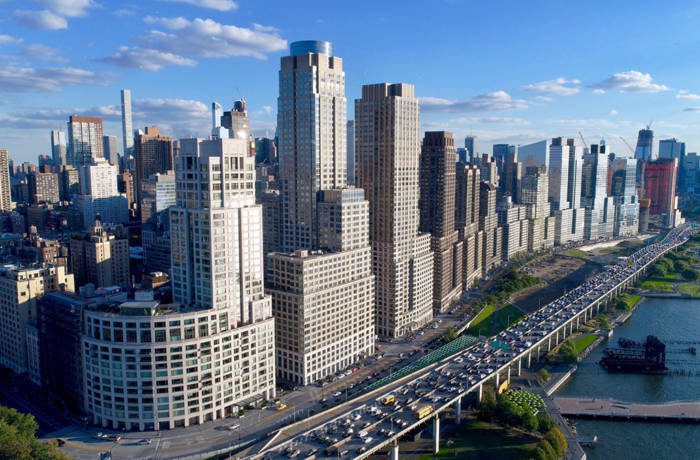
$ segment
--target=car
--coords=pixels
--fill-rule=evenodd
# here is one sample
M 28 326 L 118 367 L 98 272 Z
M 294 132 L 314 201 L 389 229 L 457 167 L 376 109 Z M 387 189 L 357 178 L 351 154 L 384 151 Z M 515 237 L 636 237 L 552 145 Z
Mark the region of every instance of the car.
M 276 406 L 276 410 L 278 411 L 282 411 L 286 409 L 288 406 L 286 404 L 282 403 L 278 403 Z
M 152 442 L 152 440 L 148 438 L 145 438 L 138 441 L 139 446 L 140 445 L 150 445 Z
M 332 396 L 337 398 L 338 397 L 342 395 L 342 392 L 340 391 L 336 391 Z

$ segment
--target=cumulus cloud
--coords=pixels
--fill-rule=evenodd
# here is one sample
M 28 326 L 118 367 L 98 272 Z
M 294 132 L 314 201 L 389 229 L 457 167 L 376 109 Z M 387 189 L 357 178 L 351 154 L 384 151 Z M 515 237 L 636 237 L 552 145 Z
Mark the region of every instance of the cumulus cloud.
M 220 11 L 231 11 L 237 9 L 238 5 L 234 1 L 230 0 L 164 0 L 171 2 L 182 3 L 197 6 L 204 8 L 209 9 Z
M 86 85 L 103 84 L 105 81 L 105 77 L 88 70 L 72 67 L 40 68 L 8 66 L 0 69 L 0 92 L 12 93 L 35 92 L 56 92 L 61 90 L 62 86 L 67 85 Z
M 613 110 L 610 110 L 609 114 L 610 116 L 614 116 L 618 115 L 619 112 L 615 109 L 611 109 Z
M 568 79 L 561 77 L 554 79 L 535 83 L 523 86 L 523 89 L 527 91 L 532 91 L 552 95 L 561 95 L 563 96 L 576 94 L 580 92 L 580 80 L 576 79 Z
M 61 16 L 68 17 L 82 17 L 87 15 L 89 9 L 95 8 L 99 5 L 92 0 L 39 0 L 40 3 L 50 10 Z
M 696 94 L 686 90 L 679 90 L 676 96 L 677 99 L 686 100 L 700 100 L 700 94 Z
M 5 34 L 0 34 L 0 45 L 11 44 L 17 44 L 22 43 L 23 39 L 9 35 Z
M 38 10 L 40 11 L 22 9 L 18 9 L 14 13 L 15 18 L 22 24 L 27 27 L 34 29 L 49 30 L 67 29 L 68 24 L 66 20 L 63 16 L 58 15 L 51 11 L 47 10 Z
M 523 109 L 528 107 L 528 102 L 521 99 L 514 99 L 511 95 L 504 91 L 497 91 L 475 96 L 467 100 L 453 100 L 434 97 L 426 97 L 420 98 L 420 103 L 423 110 L 427 111 L 456 113 L 465 112 L 478 112 L 499 111 L 519 109 Z
M 60 51 L 54 48 L 40 44 L 32 44 L 23 48 L 23 52 L 25 55 L 46 61 L 59 63 L 64 64 L 68 63 L 68 59 L 67 59 L 61 55 Z
M 136 68 L 149 71 L 157 71 L 167 65 L 186 66 L 195 66 L 197 62 L 179 55 L 154 49 L 121 46 L 116 53 L 110 56 L 100 59 L 103 62 L 123 67 L 132 68 Z
M 601 94 L 610 90 L 616 90 L 622 92 L 657 92 L 666 91 L 670 89 L 669 87 L 664 85 L 653 82 L 653 77 L 648 73 L 644 73 L 634 70 L 616 73 L 604 80 L 590 86 L 595 94 Z
M 159 29 L 152 29 L 148 34 L 135 38 L 136 46 L 119 48 L 116 54 L 101 59 L 101 61 L 116 65 L 152 71 L 157 71 L 168 65 L 187 66 L 195 66 L 198 58 L 228 58 L 240 56 L 249 56 L 264 60 L 268 53 L 285 49 L 288 42 L 280 37 L 277 28 L 255 24 L 250 28 L 222 24 L 210 19 L 197 18 L 192 20 L 182 17 L 169 18 L 148 16 L 143 21 Z

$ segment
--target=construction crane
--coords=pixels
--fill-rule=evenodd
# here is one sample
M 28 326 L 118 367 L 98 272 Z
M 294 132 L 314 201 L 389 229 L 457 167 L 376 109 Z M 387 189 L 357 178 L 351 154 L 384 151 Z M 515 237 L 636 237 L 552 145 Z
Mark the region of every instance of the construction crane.
M 626 140 L 624 137 L 620 136 L 619 137 L 624 143 L 630 151 L 630 152 L 634 158 L 635 152 L 635 151 L 632 147 Z
M 583 143 L 586 148 L 588 148 L 588 145 L 584 137 L 581 132 L 582 131 L 578 131 L 578 134 Z

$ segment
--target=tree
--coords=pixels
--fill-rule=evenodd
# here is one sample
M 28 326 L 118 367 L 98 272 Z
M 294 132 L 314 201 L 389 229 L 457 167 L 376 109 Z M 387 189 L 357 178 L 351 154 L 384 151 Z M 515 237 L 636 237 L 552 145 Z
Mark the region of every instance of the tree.
M 551 379 L 551 375 L 549 371 L 547 369 L 543 368 L 538 371 L 538 377 L 544 382 L 546 382 L 550 380 Z
M 545 433 L 552 429 L 554 425 L 554 421 L 552 419 L 547 413 L 543 412 L 539 412 L 537 415 L 538 425 L 538 429 L 541 433 Z
M 574 344 L 568 339 L 560 345 L 557 355 L 560 361 L 569 364 L 577 362 L 577 356 Z
M 548 456 L 546 451 L 541 447 L 539 445 L 534 449 L 533 454 L 533 458 L 536 460 L 550 460 Z
M 698 274 L 695 269 L 687 268 L 681 272 L 681 276 L 686 280 L 689 281 L 693 281 L 698 279 Z
M 533 413 L 529 411 L 525 411 L 522 417 L 522 423 L 524 429 L 531 431 L 537 431 L 539 426 L 537 417 Z
M 560 457 L 559 456 L 556 450 L 546 439 L 542 439 L 538 445 L 540 447 L 546 452 L 548 458 L 554 460 L 558 459 Z
M 27 460 L 31 459 L 62 460 L 70 458 L 59 450 L 56 442 L 48 443 L 42 443 L 35 437 L 38 426 L 32 415 L 19 413 L 14 409 L 0 406 L 0 460 L 10 459 Z
M 564 447 L 561 443 L 559 437 L 558 438 L 554 432 L 554 429 L 548 431 L 544 436 L 544 440 L 548 442 L 552 446 L 556 452 L 557 458 L 562 455 L 565 451 Z
M 604 316 L 600 316 L 598 319 L 598 324 L 601 329 L 610 329 L 610 324 L 606 317 Z
M 443 340 L 446 342 L 450 342 L 456 339 L 457 339 L 458 335 L 456 330 L 451 326 L 447 328 L 447 329 L 443 336 Z

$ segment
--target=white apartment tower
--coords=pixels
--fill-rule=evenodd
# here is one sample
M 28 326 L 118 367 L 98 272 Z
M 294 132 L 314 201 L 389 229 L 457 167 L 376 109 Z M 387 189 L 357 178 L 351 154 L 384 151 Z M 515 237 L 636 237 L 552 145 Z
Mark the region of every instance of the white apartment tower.
M 9 171 L 9 166 L 10 162 L 9 151 L 6 149 L 0 149 L 0 211 L 10 211 L 14 208 L 11 195 L 11 185 Z
M 346 152 L 346 112 L 345 79 L 342 59 L 334 55 L 331 43 L 323 41 L 301 41 L 290 44 L 290 55 L 282 58 L 279 77 L 278 120 L 277 125 L 282 205 L 282 230 L 281 249 L 286 252 L 317 247 L 318 229 L 316 208 L 317 192 L 344 187 L 347 181 Z
M 364 189 L 370 205 L 370 241 L 372 245 L 374 270 L 376 284 L 377 333 L 381 338 L 398 338 L 430 322 L 433 317 L 432 300 L 433 292 L 433 254 L 430 248 L 430 234 L 419 232 L 419 161 L 421 145 L 418 101 L 415 97 L 413 85 L 401 83 L 393 84 L 382 83 L 363 86 L 361 99 L 355 101 L 356 171 L 357 186 Z
M 89 228 L 93 225 L 98 215 L 103 223 L 114 224 L 128 222 L 128 206 L 126 197 L 119 193 L 117 183 L 118 167 L 109 163 L 104 159 L 98 159 L 93 164 L 85 165 L 80 168 L 80 180 L 81 194 L 77 197 L 76 201 L 83 215 L 84 228 Z
M 582 180 L 582 203 L 585 208 L 584 231 L 584 239 L 593 240 L 612 237 L 613 235 L 615 209 L 613 199 L 607 196 L 608 160 L 604 143 L 600 145 L 594 144 L 590 146 L 590 151 L 584 157 Z
M 132 153 L 134 140 L 132 120 L 131 91 L 128 89 L 122 89 L 120 93 L 121 97 L 121 115 L 122 127 L 123 153 L 124 157 L 128 157 Z
M 582 151 L 581 147 L 576 145 L 573 139 L 565 139 L 561 138 L 553 138 L 549 147 L 549 200 L 556 218 L 555 229 L 555 244 L 563 244 L 583 240 L 585 210 L 581 207 L 581 181 L 583 165 Z

